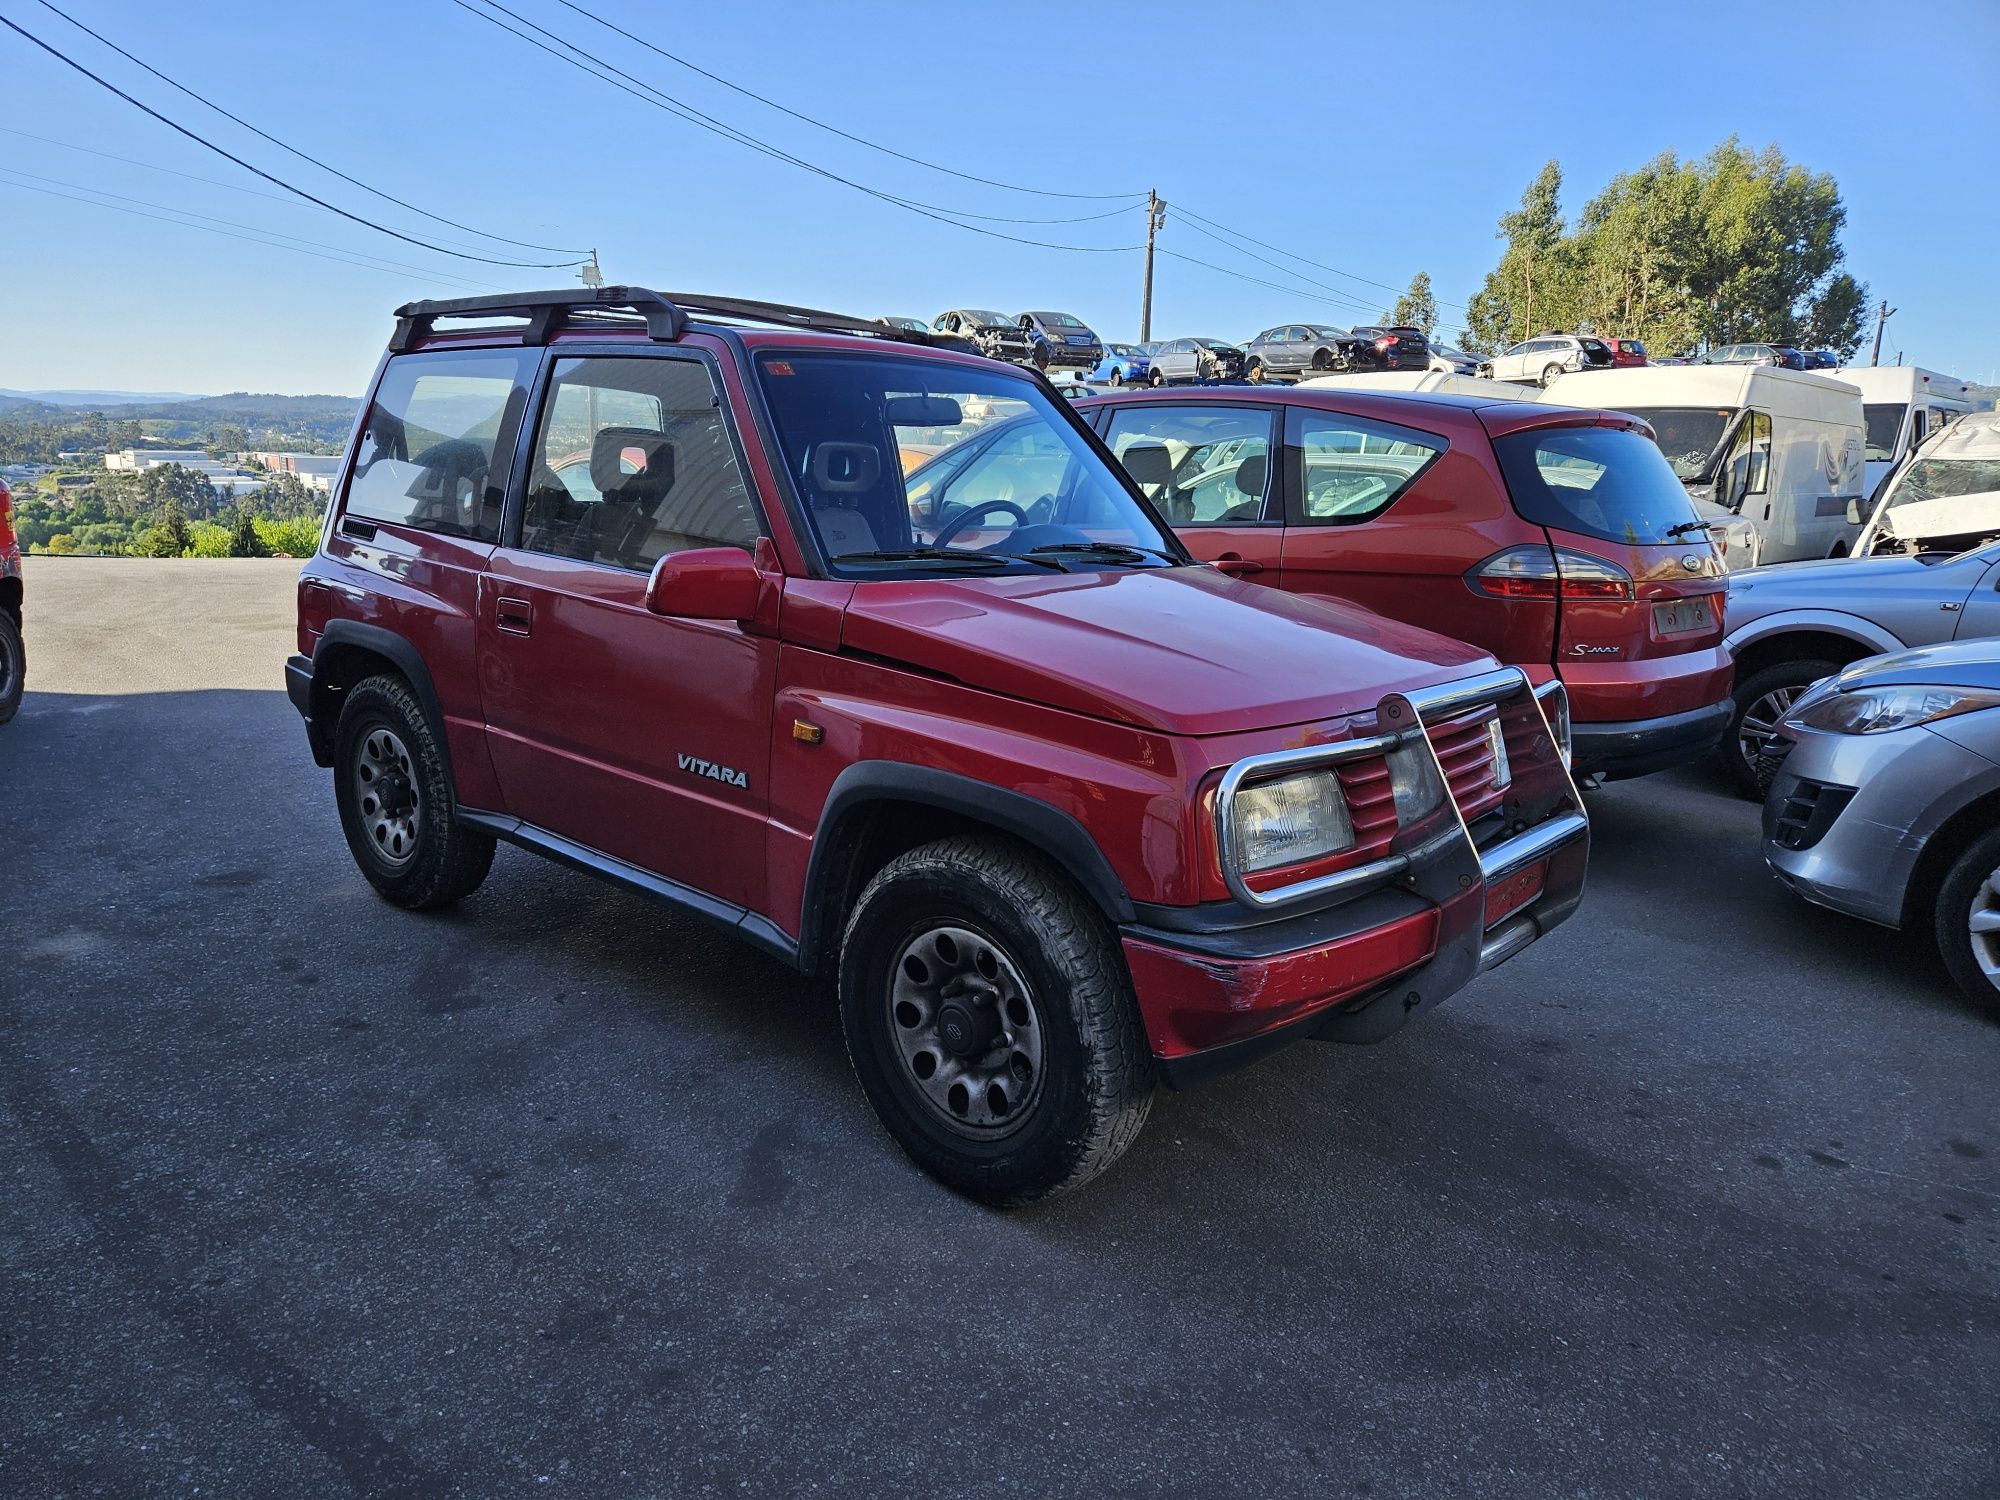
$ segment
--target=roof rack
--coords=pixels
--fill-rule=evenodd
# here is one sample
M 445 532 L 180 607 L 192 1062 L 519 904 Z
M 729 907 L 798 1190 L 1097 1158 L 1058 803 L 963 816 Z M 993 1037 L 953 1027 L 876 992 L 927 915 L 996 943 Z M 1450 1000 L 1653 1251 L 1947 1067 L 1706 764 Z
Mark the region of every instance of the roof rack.
M 436 319 L 524 316 L 529 320 L 522 340 L 531 345 L 546 344 L 559 328 L 579 322 L 626 321 L 591 318 L 587 314 L 630 312 L 643 316 L 648 337 L 659 342 L 676 342 L 685 332 L 690 311 L 728 320 L 878 337 L 896 341 L 925 344 L 944 343 L 927 332 L 896 329 L 874 320 L 792 305 L 699 294 L 662 293 L 645 288 L 623 285 L 500 294 L 492 296 L 410 302 L 396 309 L 397 325 L 388 345 L 391 352 L 404 352 L 433 331 Z

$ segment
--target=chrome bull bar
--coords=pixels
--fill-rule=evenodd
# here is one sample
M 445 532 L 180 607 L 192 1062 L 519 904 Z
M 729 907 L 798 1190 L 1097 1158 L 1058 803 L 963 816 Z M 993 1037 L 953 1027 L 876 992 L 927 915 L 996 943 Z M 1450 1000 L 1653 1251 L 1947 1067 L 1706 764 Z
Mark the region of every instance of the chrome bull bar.
M 1535 689 L 1519 669 L 1507 668 L 1429 689 L 1385 696 L 1377 708 L 1378 733 L 1356 740 L 1250 757 L 1229 768 L 1215 798 L 1218 844 L 1226 884 L 1236 899 L 1254 910 L 1286 910 L 1397 882 L 1447 911 L 1436 954 L 1422 974 L 1424 987 L 1440 997 L 1515 954 L 1572 914 L 1581 900 L 1589 839 L 1589 821 L 1568 766 L 1568 747 L 1551 723 L 1550 710 L 1566 725 L 1567 713 L 1559 682 Z M 1232 811 L 1234 794 L 1247 784 L 1399 750 L 1422 754 L 1443 793 L 1433 807 L 1399 827 L 1386 854 L 1359 866 L 1258 892 L 1244 878 Z M 1466 823 L 1430 733 L 1429 724 L 1484 703 L 1497 709 L 1512 775 L 1497 809 L 1504 834 L 1480 849 Z M 1544 862 L 1548 870 L 1539 892 L 1488 930 L 1485 921 L 1485 889 Z

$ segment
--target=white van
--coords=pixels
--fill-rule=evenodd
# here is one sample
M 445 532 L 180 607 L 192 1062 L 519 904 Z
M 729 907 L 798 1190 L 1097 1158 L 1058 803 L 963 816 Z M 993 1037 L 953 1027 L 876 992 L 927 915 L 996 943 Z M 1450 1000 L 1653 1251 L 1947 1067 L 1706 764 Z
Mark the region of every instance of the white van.
M 1826 373 L 1858 388 L 1863 395 L 1865 427 L 1865 492 L 1870 501 L 1879 498 L 1882 482 L 1899 462 L 1946 425 L 1974 409 L 1965 380 L 1912 366 L 1850 367 Z
M 1858 554 L 1904 552 L 1916 554 L 1966 551 L 2000 538 L 2000 412 L 1972 413 L 1932 432 L 1931 436 L 1892 472 L 1855 546 Z
M 1539 395 L 1545 403 L 1616 410 L 1641 417 L 1653 427 L 1659 445 L 1706 519 L 1730 567 L 1847 555 L 1858 529 L 1864 479 L 1864 427 L 1861 395 L 1857 388 L 1829 376 L 1754 365 L 1659 366 L 1567 374 Z

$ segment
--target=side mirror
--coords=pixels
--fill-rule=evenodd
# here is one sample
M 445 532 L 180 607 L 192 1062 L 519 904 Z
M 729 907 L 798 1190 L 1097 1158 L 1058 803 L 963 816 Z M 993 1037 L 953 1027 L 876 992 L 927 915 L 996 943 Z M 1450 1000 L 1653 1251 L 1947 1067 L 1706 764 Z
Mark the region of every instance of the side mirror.
M 751 554 L 736 547 L 712 547 L 667 554 L 655 566 L 646 585 L 645 606 L 651 613 L 678 618 L 729 621 L 750 620 L 757 612 L 761 581 Z
M 1857 498 L 1851 498 L 1847 501 L 1846 512 L 1846 519 L 1848 524 L 1857 525 L 1862 524 L 1861 501 Z

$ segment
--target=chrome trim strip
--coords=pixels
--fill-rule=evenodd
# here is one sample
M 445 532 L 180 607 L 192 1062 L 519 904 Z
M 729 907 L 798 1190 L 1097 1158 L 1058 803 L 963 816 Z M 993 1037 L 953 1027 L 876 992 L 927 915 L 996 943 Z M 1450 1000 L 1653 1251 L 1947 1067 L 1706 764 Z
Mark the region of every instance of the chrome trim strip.
M 1541 824 L 1480 854 L 1481 879 L 1490 884 L 1541 859 L 1563 844 L 1588 831 L 1587 817 L 1579 811 L 1554 815 Z
M 1533 916 L 1524 915 L 1513 918 L 1485 938 L 1481 947 L 1479 966 L 1481 973 L 1497 966 L 1530 946 L 1541 934 L 1540 926 Z

